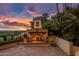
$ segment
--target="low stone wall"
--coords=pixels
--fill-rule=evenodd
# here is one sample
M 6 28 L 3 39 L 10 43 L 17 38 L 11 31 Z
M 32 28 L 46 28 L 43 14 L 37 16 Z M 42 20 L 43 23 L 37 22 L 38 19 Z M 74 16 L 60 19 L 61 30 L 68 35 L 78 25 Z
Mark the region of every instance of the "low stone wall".
M 69 55 L 73 55 L 73 43 L 63 39 L 56 37 L 55 40 L 58 47 L 62 49 L 65 53 Z
M 79 56 L 79 51 L 77 51 L 75 55 L 75 56 Z
M 0 50 L 1 50 L 13 47 L 20 45 L 16 43 L 18 42 L 14 43 L 12 43 L 0 45 Z
M 78 46 L 74 46 L 73 49 L 74 54 L 75 56 L 79 56 L 79 47 Z
M 54 46 L 56 43 L 55 44 L 55 39 L 54 38 L 56 37 L 52 36 L 49 36 L 48 39 L 48 43 Z

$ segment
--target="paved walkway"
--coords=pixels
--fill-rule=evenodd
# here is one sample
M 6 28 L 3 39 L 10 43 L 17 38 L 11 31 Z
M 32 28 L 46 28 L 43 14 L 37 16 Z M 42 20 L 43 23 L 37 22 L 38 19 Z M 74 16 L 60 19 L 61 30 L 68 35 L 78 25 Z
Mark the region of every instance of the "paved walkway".
M 66 55 L 62 50 L 57 47 L 26 47 L 25 45 L 21 45 L 19 46 L 18 46 L 11 48 L 0 50 L 0 56 L 66 56 Z

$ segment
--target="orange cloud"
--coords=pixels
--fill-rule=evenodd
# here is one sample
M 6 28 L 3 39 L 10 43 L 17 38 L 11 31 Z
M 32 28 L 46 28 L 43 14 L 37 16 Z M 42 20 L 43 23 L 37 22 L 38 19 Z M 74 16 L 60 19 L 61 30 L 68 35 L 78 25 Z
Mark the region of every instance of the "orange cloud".
M 19 22 L 24 24 L 28 24 L 33 20 L 29 19 L 25 19 L 27 18 L 19 20 Z
M 31 24 L 29 23 L 33 20 L 29 18 L 6 18 L 4 19 L 6 20 L 2 19 L 0 21 L 4 21 L 15 22 L 26 24 Z
M 0 31 L 2 27 L 3 28 L 4 28 L 12 30 L 12 29 L 15 30 L 13 29 L 18 30 L 24 30 L 22 29 L 26 30 L 27 28 L 31 28 L 27 26 L 31 24 L 29 23 L 33 20 L 29 18 L 17 18 L 5 17 L 1 18 L 0 16 L 0 24 L 3 26 L 0 26 Z M 20 26 L 23 24 L 27 25 L 24 27 L 25 26 Z M 6 23 L 7 23 L 11 24 L 11 25 L 6 25 Z M 15 22 L 18 23 L 13 25 L 12 24 L 12 23 L 16 23 Z M 16 26 L 18 25 L 16 24 L 19 24 L 20 24 L 20 25 Z

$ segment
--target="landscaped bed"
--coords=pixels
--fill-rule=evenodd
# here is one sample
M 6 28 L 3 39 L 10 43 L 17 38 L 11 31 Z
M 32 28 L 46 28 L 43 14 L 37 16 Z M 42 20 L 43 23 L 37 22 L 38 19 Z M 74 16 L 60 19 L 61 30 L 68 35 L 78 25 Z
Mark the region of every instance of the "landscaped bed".
M 5 34 L 7 33 L 3 34 L 0 34 L 0 44 L 5 44 L 12 43 L 20 41 L 22 41 L 22 38 L 19 36 L 18 35 L 22 33 L 16 33 L 18 32 L 13 33 L 15 32 L 11 33 Z M 8 36 L 12 37 L 10 38 L 12 39 L 7 39 Z M 15 36 L 17 36 L 15 40 L 13 37 Z
M 0 41 L 0 44 L 3 44 L 12 43 L 20 41 L 22 41 L 22 39 L 17 39 L 19 40 L 14 40 L 4 41 Z

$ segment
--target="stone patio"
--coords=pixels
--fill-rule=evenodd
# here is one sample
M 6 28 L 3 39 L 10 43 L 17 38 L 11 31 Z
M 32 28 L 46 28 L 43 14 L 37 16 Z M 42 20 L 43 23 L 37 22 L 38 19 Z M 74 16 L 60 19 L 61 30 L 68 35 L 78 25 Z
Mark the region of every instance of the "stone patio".
M 37 47 L 31 46 L 33 47 L 28 47 L 24 45 L 22 45 L 14 47 L 1 50 L 0 51 L 0 56 L 67 56 L 67 54 L 65 54 L 62 50 L 57 47 L 45 47 L 47 46 L 43 47 L 45 46 L 41 47 Z

